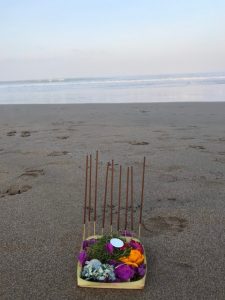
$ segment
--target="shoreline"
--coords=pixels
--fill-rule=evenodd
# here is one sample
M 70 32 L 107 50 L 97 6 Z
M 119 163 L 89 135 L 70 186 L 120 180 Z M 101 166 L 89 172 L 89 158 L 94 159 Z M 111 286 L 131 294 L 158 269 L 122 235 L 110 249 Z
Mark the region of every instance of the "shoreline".
M 162 104 L 207 104 L 220 104 L 225 103 L 225 99 L 224 101 L 180 101 L 182 102 L 176 101 L 168 101 L 162 102 L 164 101 L 156 102 L 117 102 L 119 103 L 112 102 L 108 102 L 104 103 L 100 102 L 96 102 L 90 103 L 92 102 L 76 103 L 24 103 L 10 104 L 12 103 L 6 104 L 1 104 L 0 102 L 0 107 L 3 106 L 20 106 L 24 105 L 25 106 L 29 105 L 38 106 L 42 105 L 59 106 L 66 105 L 64 106 L 73 105 L 135 105 L 133 104 L 139 105 L 143 105 Z

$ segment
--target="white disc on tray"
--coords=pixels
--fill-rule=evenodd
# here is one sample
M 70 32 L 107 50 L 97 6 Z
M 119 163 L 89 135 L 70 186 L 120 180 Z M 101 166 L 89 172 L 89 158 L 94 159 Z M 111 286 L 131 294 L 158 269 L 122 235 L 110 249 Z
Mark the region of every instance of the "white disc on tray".
M 124 246 L 124 242 L 120 239 L 116 238 L 112 238 L 110 241 L 111 244 L 116 248 L 120 248 Z

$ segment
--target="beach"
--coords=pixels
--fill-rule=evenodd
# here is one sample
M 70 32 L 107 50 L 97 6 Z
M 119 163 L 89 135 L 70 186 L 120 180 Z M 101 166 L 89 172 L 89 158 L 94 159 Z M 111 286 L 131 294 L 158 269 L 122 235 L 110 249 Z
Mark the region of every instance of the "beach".
M 32 105 L 0 105 L 0 299 L 116 299 L 225 299 L 225 258 L 224 254 L 225 242 L 225 129 L 225 103 L 163 103 Z M 136 187 L 135 192 L 135 202 L 137 209 L 140 201 L 140 178 L 143 156 L 146 156 L 146 177 L 143 219 L 142 238 L 147 254 L 148 268 L 146 285 L 143 291 L 102 290 L 82 289 L 76 286 L 76 257 L 80 250 L 82 235 L 82 214 L 84 190 L 85 157 L 87 153 L 94 153 L 99 149 L 100 171 L 104 172 L 105 164 L 112 159 L 119 164 L 134 166 Z M 98 211 L 101 211 L 103 187 L 99 190 Z

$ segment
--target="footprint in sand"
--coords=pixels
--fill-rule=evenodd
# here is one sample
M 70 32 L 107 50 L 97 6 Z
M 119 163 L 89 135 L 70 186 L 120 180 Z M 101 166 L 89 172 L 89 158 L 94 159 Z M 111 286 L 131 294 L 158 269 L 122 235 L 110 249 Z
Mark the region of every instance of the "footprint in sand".
M 158 216 L 150 218 L 143 224 L 144 229 L 154 234 L 161 234 L 165 232 L 180 232 L 182 231 L 187 227 L 188 223 L 186 219 L 177 217 L 175 216 Z
M 223 142 L 225 142 L 225 137 L 222 137 L 218 139 L 218 141 Z
M 205 150 L 206 148 L 204 146 L 200 145 L 189 145 L 189 148 L 197 149 L 201 150 Z
M 69 136 L 58 136 L 57 139 L 59 139 L 64 140 L 69 138 Z
M 166 131 L 158 129 L 159 130 L 152 130 L 152 132 L 159 133 L 166 133 Z
M 167 198 L 168 201 L 173 201 L 173 202 L 177 201 L 177 199 L 175 198 L 170 197 L 172 198 Z
M 63 156 L 69 154 L 69 152 L 67 151 L 54 151 L 50 153 L 49 152 L 48 156 Z
M 6 190 L 2 193 L 1 197 L 3 197 L 7 195 L 13 196 L 14 195 L 21 194 L 25 192 L 26 192 L 32 188 L 32 186 L 28 185 L 11 185 L 10 187 L 6 188 Z
M 149 142 L 144 141 L 140 142 L 134 141 L 133 142 L 129 142 L 130 145 L 149 145 Z
M 29 137 L 31 135 L 30 132 L 31 131 L 22 131 L 20 136 L 23 137 Z
M 8 131 L 7 136 L 15 136 L 17 132 L 14 130 L 9 132 Z
M 20 175 L 20 177 L 25 176 L 38 177 L 40 175 L 44 175 L 45 173 L 43 169 L 25 169 L 25 172 L 24 173 Z
M 139 111 L 142 113 L 147 113 L 151 111 L 147 110 L 143 110 L 145 109 Z
M 195 138 L 196 137 L 192 137 L 184 136 L 176 139 L 181 140 L 194 140 Z
M 225 155 L 225 151 L 221 151 L 216 154 L 220 155 Z

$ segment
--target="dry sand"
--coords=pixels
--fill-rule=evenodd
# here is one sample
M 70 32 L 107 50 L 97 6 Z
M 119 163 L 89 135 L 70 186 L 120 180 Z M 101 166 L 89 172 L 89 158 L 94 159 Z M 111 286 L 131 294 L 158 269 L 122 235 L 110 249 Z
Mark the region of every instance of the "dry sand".
M 0 106 L 0 299 L 7 299 L 144 299 L 225 299 L 225 236 L 224 232 L 225 224 L 225 103 L 182 104 L 54 105 L 42 105 Z M 82 289 L 76 286 L 76 256 L 80 248 L 81 234 L 81 219 L 83 192 L 84 160 L 87 151 L 94 151 L 98 148 L 100 152 L 101 170 L 106 161 L 112 158 L 119 163 L 133 164 L 137 173 L 141 166 L 142 157 L 146 154 L 147 160 L 143 240 L 148 256 L 148 270 L 146 286 L 143 291 L 98 290 Z M 136 204 L 138 206 L 139 194 L 136 194 Z M 101 190 L 99 202 L 103 199 Z M 137 178 L 137 187 L 140 182 Z

